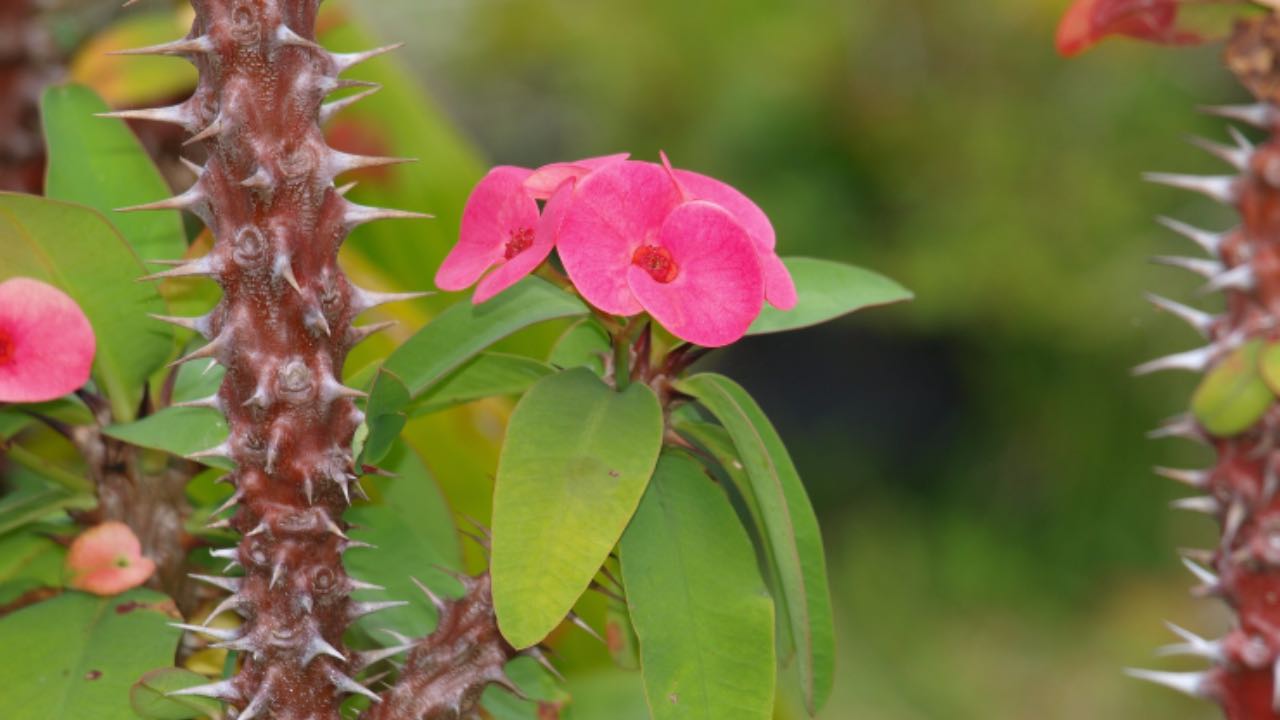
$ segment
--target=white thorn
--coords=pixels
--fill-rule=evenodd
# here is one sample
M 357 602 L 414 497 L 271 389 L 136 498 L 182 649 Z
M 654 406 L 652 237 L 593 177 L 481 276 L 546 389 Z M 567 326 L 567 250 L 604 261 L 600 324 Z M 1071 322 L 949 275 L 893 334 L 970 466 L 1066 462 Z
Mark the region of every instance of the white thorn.
M 362 669 L 367 668 L 380 661 L 394 656 L 413 648 L 412 643 L 407 641 L 402 644 L 390 647 L 360 652 L 357 654 L 356 669 Z
M 1215 276 L 1200 290 L 1201 294 L 1230 289 L 1246 292 L 1253 290 L 1257 281 L 1251 265 L 1245 263 L 1230 269 Z
M 205 618 L 203 625 L 206 626 L 224 612 L 235 609 L 239 609 L 243 604 L 242 598 L 238 595 L 230 595 L 221 601 Z
M 240 699 L 239 694 L 231 680 L 224 680 L 214 683 L 190 687 L 166 692 L 166 697 L 179 696 L 198 696 L 227 701 L 236 701 Z
M 200 187 L 200 183 L 196 183 L 186 191 L 179 195 L 164 199 L 155 202 L 120 208 L 116 209 L 117 212 L 131 212 L 161 210 L 182 210 L 195 211 L 203 206 L 206 196 Z
M 367 156 L 349 154 L 334 150 L 330 150 L 328 155 L 327 170 L 330 177 L 334 177 L 349 172 L 362 169 L 384 167 L 401 164 L 417 162 L 417 159 L 410 158 Z
M 372 87 L 357 93 L 324 104 L 321 107 L 319 115 L 321 124 L 326 123 L 343 110 L 363 99 L 379 91 L 382 87 Z
M 395 209 L 370 207 L 357 204 L 346 200 L 343 216 L 343 222 L 349 229 L 367 223 L 385 219 L 429 219 L 435 216 L 426 214 Z
M 371 309 L 386 304 L 417 299 L 430 296 L 435 293 L 429 292 L 383 293 L 370 291 L 353 285 L 351 289 L 351 305 L 357 315 Z
M 1146 181 L 1167 186 L 1199 193 L 1223 204 L 1234 204 L 1238 198 L 1237 184 L 1238 180 L 1235 176 L 1205 176 L 1171 173 L 1149 172 L 1142 175 Z
M 1146 436 L 1150 439 L 1180 438 L 1202 442 L 1206 441 L 1206 436 L 1194 418 L 1189 412 L 1168 419 L 1157 428 L 1148 432 Z
M 285 563 L 283 562 L 279 562 L 274 565 L 271 577 L 269 583 L 269 589 L 274 589 L 283 578 L 286 570 Z
M 197 408 L 212 409 L 223 413 L 222 402 L 220 396 L 216 394 L 207 397 L 183 402 L 174 403 L 171 407 L 180 408 Z
M 329 679 L 338 690 L 348 693 L 360 694 L 371 699 L 374 702 L 381 702 L 381 697 L 367 688 L 362 684 L 338 671 L 334 670 L 329 673 Z
M 417 578 L 411 576 L 410 579 L 428 599 L 439 613 L 443 613 L 446 609 L 446 605 L 445 601 Z
M 1210 115 L 1238 121 L 1260 128 L 1269 130 L 1272 123 L 1275 119 L 1275 109 L 1267 103 L 1254 103 L 1256 104 L 1238 105 L 1204 106 L 1200 107 L 1200 111 Z
M 298 281 L 293 271 L 291 257 L 284 253 L 280 253 L 274 258 L 273 265 L 273 275 L 278 278 L 283 278 L 301 297 L 302 291 Z
M 200 36 L 195 38 L 183 38 L 174 41 L 150 46 L 121 50 L 108 51 L 106 55 L 154 55 L 187 57 L 210 52 L 214 49 L 212 41 L 206 36 Z
M 1230 165 L 1236 170 L 1243 171 L 1248 167 L 1252 152 L 1252 147 L 1242 147 L 1238 145 L 1227 145 L 1197 136 L 1189 136 L 1187 141 Z
M 282 44 L 291 46 L 302 47 L 319 51 L 324 51 L 323 47 L 314 41 L 305 38 L 299 35 L 286 25 L 282 23 L 276 28 L 275 35 L 276 40 Z
M 1168 229 L 1190 240 L 1210 254 L 1215 256 L 1219 255 L 1222 245 L 1227 233 L 1216 233 L 1201 229 L 1175 219 L 1164 216 L 1157 216 L 1156 221 Z
M 214 137 L 220 134 L 226 129 L 228 122 L 220 112 L 210 124 L 183 142 L 183 146 L 191 145 Z
M 220 641 L 227 641 L 239 638 L 239 632 L 233 629 L 213 628 L 204 626 L 181 623 L 167 623 L 172 627 L 199 634 L 205 635 L 216 639 Z
M 1181 469 L 1158 466 L 1152 469 L 1159 476 L 1182 483 L 1196 489 L 1206 489 L 1213 474 L 1213 470 Z
M 156 320 L 167 323 L 193 331 L 203 336 L 207 339 L 211 339 L 212 334 L 211 321 L 211 316 L 208 314 L 202 316 L 188 317 L 169 316 L 152 313 L 148 313 L 148 316 Z
M 214 447 L 186 455 L 185 458 L 194 461 L 199 461 L 216 458 L 231 459 L 231 449 L 229 444 L 225 442 Z
M 338 75 L 356 65 L 400 48 L 405 43 L 397 43 L 365 51 L 348 53 L 331 53 Z
M 1166 621 L 1165 625 L 1175 634 L 1179 636 L 1184 642 L 1165 646 L 1157 649 L 1156 654 L 1162 657 L 1178 655 L 1186 655 L 1205 658 L 1219 663 L 1226 662 L 1221 641 L 1211 641 L 1201 637 L 1171 622 Z
M 140 277 L 137 281 L 142 282 L 163 279 L 186 277 L 212 277 L 216 271 L 214 260 L 207 255 L 188 261 L 175 261 L 179 264 L 171 269 Z M 158 264 L 162 262 L 167 264 L 171 261 L 159 261 L 153 260 L 149 262 Z
M 1208 367 L 1219 351 L 1217 345 L 1210 345 L 1201 348 L 1162 357 L 1137 366 L 1132 370 L 1132 374 L 1139 376 L 1166 370 L 1183 370 L 1197 372 L 1202 372 Z
M 574 624 L 599 642 L 604 643 L 604 640 L 597 631 L 593 628 L 582 618 L 575 613 L 570 612 L 567 618 Z
M 1182 561 L 1185 567 L 1205 586 L 1211 589 L 1219 587 L 1219 577 L 1189 558 L 1183 557 Z
M 242 583 L 242 578 L 231 578 L 227 577 L 198 574 L 190 574 L 189 577 L 226 590 L 232 593 L 238 593 Z
M 1222 273 L 1226 269 L 1223 264 L 1215 260 L 1178 256 L 1155 256 L 1150 259 L 1152 263 L 1183 269 L 1205 278 L 1212 278 Z
M 1149 292 L 1145 297 L 1156 307 L 1182 320 L 1191 326 L 1203 336 L 1208 336 L 1216 320 L 1215 316 L 1197 309 L 1154 294 Z
M 1223 548 L 1230 548 L 1234 541 L 1248 514 L 1248 509 L 1241 498 L 1236 498 L 1228 505 L 1223 525 L 1223 533 L 1221 543 Z
M 176 125 L 189 132 L 196 121 L 194 114 L 183 104 L 173 106 L 157 108 L 143 108 L 100 113 L 95 114 L 99 117 L 123 120 L 140 120 L 160 122 Z
M 260 712 L 267 706 L 269 693 L 265 691 L 260 691 L 244 709 L 239 714 L 234 717 L 234 720 L 254 720 L 258 717 Z
M 258 166 L 255 172 L 240 182 L 242 187 L 265 191 L 274 187 L 274 179 L 268 170 L 262 166 Z
M 348 607 L 348 618 L 352 620 L 384 610 L 393 608 L 402 607 L 409 605 L 408 601 L 368 601 L 364 602 L 353 602 Z
M 1130 668 L 1123 671 L 1131 677 L 1164 686 L 1195 698 L 1204 698 L 1208 697 L 1207 681 L 1208 677 L 1207 673 L 1195 672 L 1164 672 Z
M 363 581 L 353 577 L 348 576 L 348 584 L 351 591 L 361 591 L 365 590 L 382 591 L 387 589 L 383 586 Z
M 198 178 L 204 174 L 205 168 L 190 160 L 183 156 L 179 156 L 180 163 L 190 172 Z
M 1170 508 L 1213 515 L 1221 513 L 1222 509 L 1222 505 L 1215 497 L 1206 495 L 1184 498 L 1172 501 L 1170 504 Z
M 309 643 L 307 650 L 304 654 L 302 662 L 304 666 L 310 663 L 311 660 L 320 655 L 326 655 L 344 661 L 347 659 L 345 655 L 335 647 L 329 643 L 320 635 L 316 634 L 312 638 Z

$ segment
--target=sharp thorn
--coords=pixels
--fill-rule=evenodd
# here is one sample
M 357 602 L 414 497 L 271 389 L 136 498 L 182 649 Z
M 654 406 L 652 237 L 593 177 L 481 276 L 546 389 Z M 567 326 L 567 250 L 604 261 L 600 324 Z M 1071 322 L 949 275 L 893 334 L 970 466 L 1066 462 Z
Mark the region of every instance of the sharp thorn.
M 1210 255 L 1218 256 L 1227 233 L 1216 233 L 1201 229 L 1175 219 L 1164 216 L 1158 216 L 1155 220 L 1166 228 L 1192 241 Z
M 1149 172 L 1142 175 L 1146 181 L 1171 187 L 1199 193 L 1224 204 L 1234 204 L 1238 198 L 1237 184 L 1239 179 L 1234 176 L 1205 176 L 1171 173 Z

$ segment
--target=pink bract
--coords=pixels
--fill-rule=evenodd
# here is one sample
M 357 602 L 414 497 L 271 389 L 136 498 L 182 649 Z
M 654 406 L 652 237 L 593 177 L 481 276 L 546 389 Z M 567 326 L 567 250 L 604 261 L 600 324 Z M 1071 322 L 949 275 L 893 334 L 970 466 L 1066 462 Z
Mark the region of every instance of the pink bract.
M 764 281 L 756 249 L 748 234 L 734 216 L 718 205 L 704 201 L 691 201 L 681 205 L 668 215 L 655 244 L 640 247 L 627 270 L 628 284 L 641 305 L 662 325 L 682 340 L 708 347 L 724 346 L 741 338 L 761 311 L 764 300 Z
M 54 286 L 28 278 L 13 278 L 0 284 L 0 402 L 41 402 L 57 398 L 81 387 L 88 380 L 96 349 L 96 340 L 90 323 L 75 301 Z
M 626 316 L 638 314 L 643 308 L 628 284 L 628 269 L 638 248 L 644 245 L 656 245 L 665 220 L 683 201 L 681 193 L 669 176 L 661 167 L 652 163 L 621 161 L 592 172 L 576 184 L 572 201 L 564 214 L 557 241 L 558 252 L 568 274 L 577 289 L 588 302 L 607 313 Z
M 554 243 L 554 236 L 538 232 L 540 218 L 536 200 L 525 190 L 523 182 L 533 173 L 528 169 L 500 165 L 492 169 L 477 185 L 467 200 L 461 221 L 459 241 L 444 260 L 435 277 L 436 285 L 444 290 L 462 290 L 476 283 L 492 266 L 499 268 L 483 281 L 474 301 L 479 303 L 505 289 L 535 269 L 549 255 Z
M 140 542 L 131 529 L 123 523 L 110 521 L 98 525 L 83 532 L 73 541 L 66 559 L 66 566 L 71 575 L 70 582 L 71 587 L 98 595 L 115 595 L 144 584 L 156 570 L 155 562 L 142 555 Z
M 548 199 L 568 180 L 579 180 L 594 171 L 629 158 L 629 153 L 620 153 L 611 155 L 589 158 L 572 162 L 554 163 L 543 166 L 534 171 L 525 181 L 525 187 L 535 199 L 544 200 Z
M 691 171 L 673 168 L 666 154 L 661 153 L 662 162 L 682 189 L 686 199 L 706 200 L 716 204 L 728 211 L 745 229 L 757 247 L 765 277 L 766 299 L 771 305 L 783 310 L 791 310 L 798 302 L 797 291 L 789 272 L 776 254 L 776 232 L 767 216 L 759 206 L 740 191 L 728 184 L 714 178 Z

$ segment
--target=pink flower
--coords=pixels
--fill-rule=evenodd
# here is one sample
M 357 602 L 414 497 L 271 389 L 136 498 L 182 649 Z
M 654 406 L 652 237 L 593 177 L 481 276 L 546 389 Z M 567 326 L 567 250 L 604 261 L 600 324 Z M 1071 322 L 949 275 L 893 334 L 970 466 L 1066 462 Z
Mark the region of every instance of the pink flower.
M 0 284 L 0 402 L 41 402 L 57 398 L 82 386 L 88 380 L 96 348 L 96 341 L 90 323 L 75 301 L 54 286 L 28 278 L 13 278 Z
M 131 529 L 122 522 L 105 522 L 87 530 L 77 537 L 72 544 L 66 559 L 66 566 L 71 575 L 70 587 L 99 595 L 115 595 L 143 584 L 149 579 L 156 569 L 155 563 L 141 554 L 140 542 Z
M 532 175 L 525 180 L 525 187 L 535 199 L 544 200 L 551 198 L 566 180 L 577 180 L 594 171 L 629 158 L 629 152 L 610 155 L 585 159 L 572 162 L 548 164 L 535 170 Z
M 684 193 L 686 198 L 710 201 L 727 210 L 743 227 L 754 242 L 759 254 L 765 279 L 765 297 L 770 304 L 782 310 L 790 310 L 797 304 L 798 298 L 795 286 L 789 272 L 776 253 L 776 233 L 766 214 L 752 201 L 734 187 L 713 178 L 691 171 L 672 168 L 666 153 L 661 153 L 662 162 Z
M 688 201 L 673 177 L 657 164 L 621 160 L 585 175 L 577 184 L 560 225 L 557 246 L 567 273 L 585 299 L 605 312 L 624 316 L 646 311 L 671 332 L 689 342 L 711 347 L 725 345 L 740 338 L 761 310 L 764 299 L 764 280 L 757 250 L 746 230 L 728 211 L 711 202 Z
M 548 256 L 554 244 L 554 234 L 542 223 L 537 204 L 523 184 L 533 171 L 524 168 L 500 166 L 492 169 L 478 184 L 468 199 L 462 215 L 459 241 L 443 262 L 435 277 L 436 285 L 444 290 L 462 290 L 479 281 L 472 302 L 481 303 L 509 287 L 538 267 Z M 485 277 L 490 268 L 496 268 Z

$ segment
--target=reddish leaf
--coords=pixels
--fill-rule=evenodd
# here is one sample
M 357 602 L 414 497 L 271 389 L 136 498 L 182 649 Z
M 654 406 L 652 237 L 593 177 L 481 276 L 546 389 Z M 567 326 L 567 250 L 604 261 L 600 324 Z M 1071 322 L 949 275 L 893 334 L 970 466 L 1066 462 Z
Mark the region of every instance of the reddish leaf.
M 1058 52 L 1069 57 L 1079 54 L 1109 36 L 1120 35 L 1162 44 L 1193 44 L 1203 41 L 1199 34 L 1176 28 L 1180 6 L 1184 0 L 1076 0 L 1059 25 L 1056 41 Z

